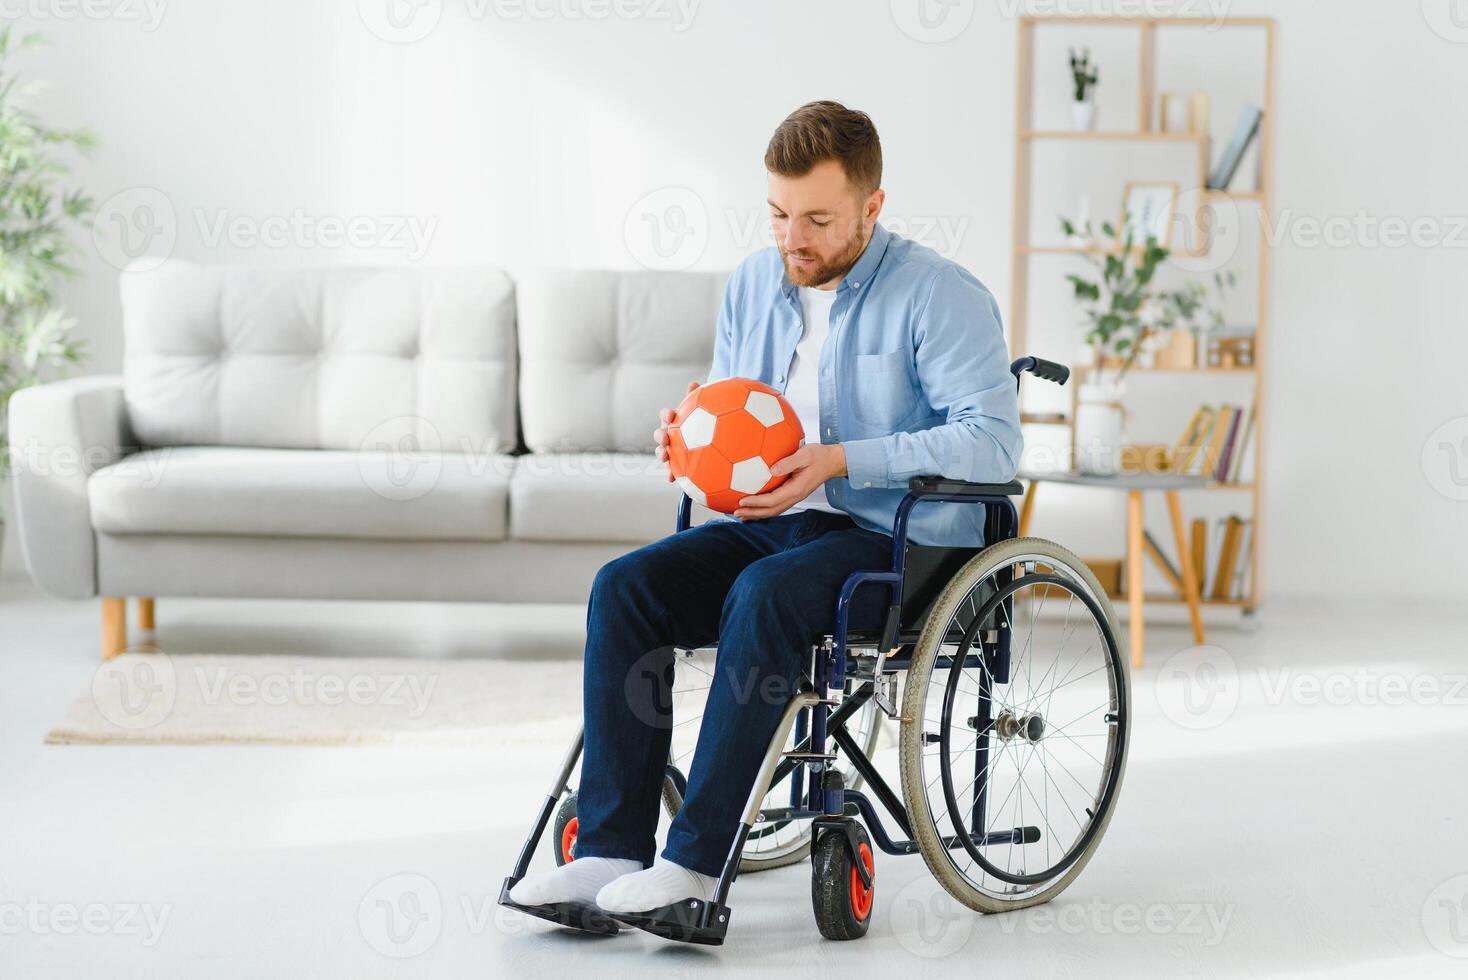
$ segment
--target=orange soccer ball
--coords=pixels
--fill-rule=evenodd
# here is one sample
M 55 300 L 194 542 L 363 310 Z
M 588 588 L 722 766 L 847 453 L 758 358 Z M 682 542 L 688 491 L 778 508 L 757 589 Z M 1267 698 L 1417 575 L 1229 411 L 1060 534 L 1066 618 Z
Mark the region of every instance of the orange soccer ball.
M 709 383 L 692 391 L 677 410 L 669 429 L 668 462 L 673 476 L 688 496 L 699 504 L 724 513 L 733 513 L 742 497 L 772 491 L 787 478 L 770 474 L 770 467 L 802 446 L 804 431 L 794 411 L 776 389 L 750 378 L 730 378 Z

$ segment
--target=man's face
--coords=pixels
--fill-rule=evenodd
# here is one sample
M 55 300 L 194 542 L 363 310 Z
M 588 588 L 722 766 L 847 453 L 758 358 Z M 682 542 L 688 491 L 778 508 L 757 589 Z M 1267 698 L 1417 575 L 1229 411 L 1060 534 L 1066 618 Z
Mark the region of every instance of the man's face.
M 801 177 L 786 177 L 771 172 L 768 176 L 768 197 L 773 231 L 787 275 L 797 286 L 833 288 L 858 260 L 868 241 L 885 197 L 880 188 L 864 195 L 848 182 L 844 169 L 838 160 L 825 160 Z

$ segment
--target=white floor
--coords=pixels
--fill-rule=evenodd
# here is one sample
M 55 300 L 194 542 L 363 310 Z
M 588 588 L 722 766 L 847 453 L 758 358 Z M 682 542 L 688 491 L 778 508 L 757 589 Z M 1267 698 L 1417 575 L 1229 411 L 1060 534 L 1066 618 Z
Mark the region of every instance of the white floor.
M 634 932 L 603 940 L 556 932 L 498 909 L 494 903 L 561 747 L 535 751 L 43 746 L 41 736 L 88 684 L 95 668 L 96 604 L 57 602 L 8 577 L 0 595 L 0 977 L 470 977 L 597 976 L 788 975 L 802 969 L 909 978 L 961 975 L 1075 977 L 1465 974 L 1468 970 L 1468 711 L 1467 611 L 1274 603 L 1253 630 L 1215 629 L 1212 650 L 1168 657 L 1190 642 L 1177 626 L 1153 626 L 1149 667 L 1135 675 L 1134 747 L 1117 815 L 1097 856 L 1077 883 L 1051 906 L 1000 917 L 977 917 L 945 900 L 918 857 L 880 857 L 873 932 L 861 943 L 822 942 L 810 916 L 807 866 L 745 877 L 734 888 L 731 939 L 717 950 L 677 946 Z M 577 656 L 580 610 L 169 600 L 158 605 L 164 650 L 483 657 Z

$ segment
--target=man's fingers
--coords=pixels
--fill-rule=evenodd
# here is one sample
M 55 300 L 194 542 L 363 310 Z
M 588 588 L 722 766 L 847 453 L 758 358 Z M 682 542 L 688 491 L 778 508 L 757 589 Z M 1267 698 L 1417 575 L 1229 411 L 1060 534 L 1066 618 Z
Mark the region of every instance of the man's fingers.
M 789 455 L 779 460 L 769 468 L 774 476 L 786 475 L 810 463 L 810 451 L 807 447 L 802 446 Z
M 667 446 L 669 442 L 669 436 L 667 428 L 659 428 L 654 431 L 655 440 L 659 447 Z
M 700 383 L 696 381 L 691 381 L 688 383 L 687 392 L 690 393 L 700 387 Z

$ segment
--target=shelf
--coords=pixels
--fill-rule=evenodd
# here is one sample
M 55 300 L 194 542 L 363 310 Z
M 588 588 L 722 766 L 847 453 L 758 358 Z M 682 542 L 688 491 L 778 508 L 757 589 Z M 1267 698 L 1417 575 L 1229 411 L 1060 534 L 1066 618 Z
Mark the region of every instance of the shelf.
M 1249 376 L 1258 374 L 1258 367 L 1190 367 L 1184 368 L 1162 367 L 1146 367 L 1133 365 L 1126 373 L 1159 374 L 1193 374 Z M 1073 374 L 1087 373 L 1096 370 L 1088 365 L 1078 365 L 1071 370 Z M 1106 368 L 1105 371 L 1113 371 L 1113 368 Z
M 1030 141 L 1041 140 L 1117 141 L 1138 142 L 1200 143 L 1207 138 L 1207 134 L 1197 133 L 1175 133 L 1155 131 L 1084 131 L 1062 130 L 1027 130 L 1020 133 L 1021 139 Z
M 1264 191 L 1235 191 L 1208 189 L 1203 192 L 1203 198 L 1208 199 L 1222 199 L 1238 201 L 1264 201 Z

